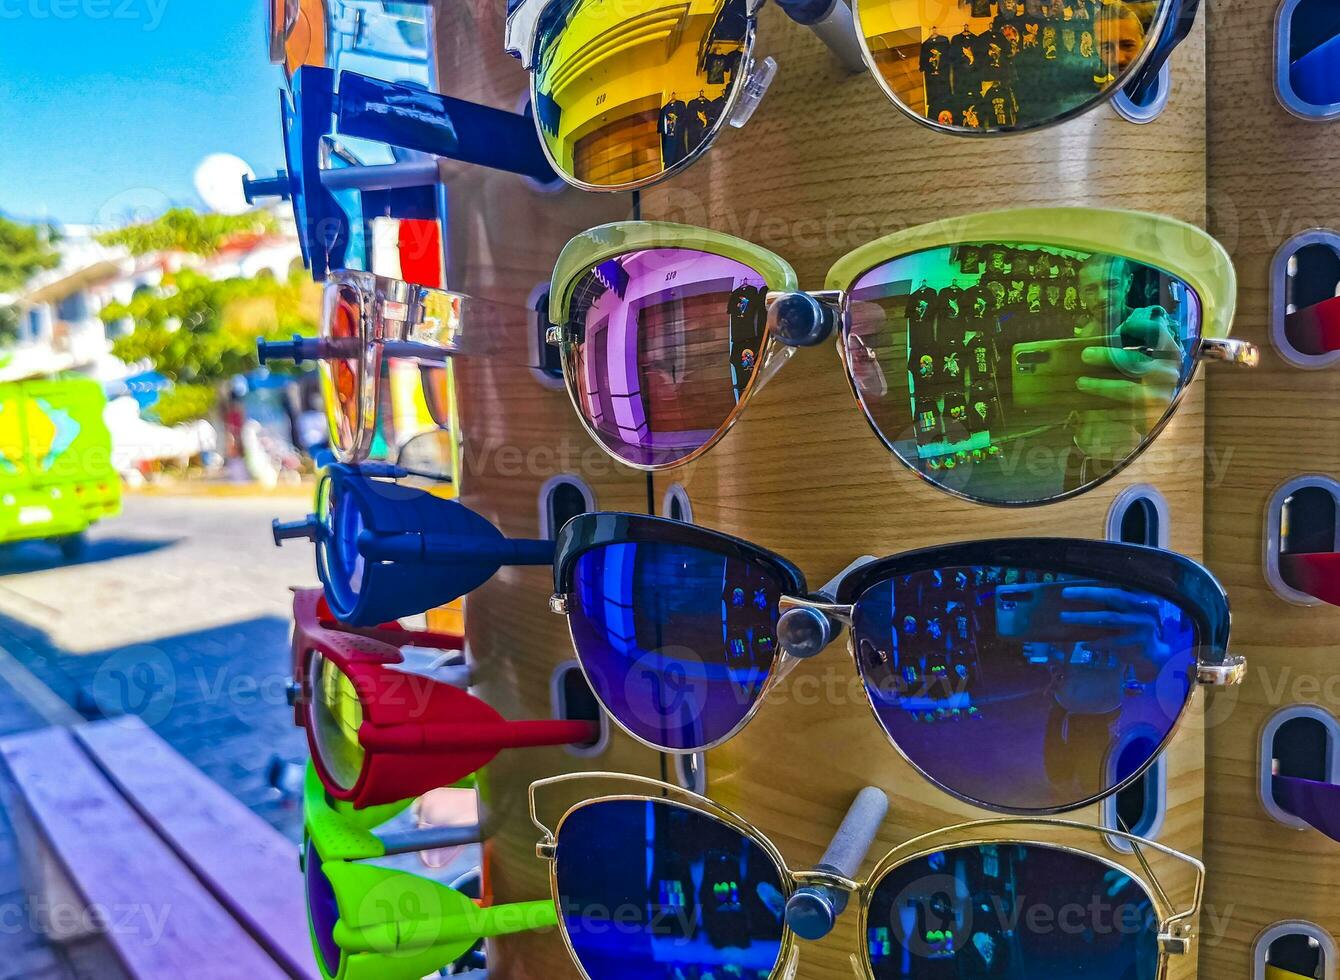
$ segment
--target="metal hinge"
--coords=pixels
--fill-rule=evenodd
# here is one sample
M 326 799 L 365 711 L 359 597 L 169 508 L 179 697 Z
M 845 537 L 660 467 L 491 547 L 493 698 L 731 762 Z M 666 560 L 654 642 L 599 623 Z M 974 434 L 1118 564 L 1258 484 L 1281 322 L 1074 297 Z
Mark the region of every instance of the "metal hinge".
M 553 594 L 549 601 L 549 608 L 552 613 L 560 615 L 567 615 L 569 612 L 569 604 L 568 599 L 565 595 L 559 594 Z
M 536 854 L 539 859 L 544 860 L 554 860 L 556 856 L 556 843 L 551 840 L 539 842 L 536 847 Z
M 1240 684 L 1245 680 L 1247 671 L 1247 662 L 1244 657 L 1236 656 L 1227 656 L 1222 663 L 1212 664 L 1199 664 L 1197 670 L 1197 682 L 1203 685 L 1220 687 L 1233 686 Z
M 1194 940 L 1194 930 L 1188 925 L 1176 925 L 1171 932 L 1161 933 L 1158 938 L 1160 947 L 1167 955 L 1185 955 L 1190 954 Z
M 545 338 L 546 344 L 553 346 L 561 346 L 562 342 L 562 332 L 559 326 L 551 325 L 545 329 Z

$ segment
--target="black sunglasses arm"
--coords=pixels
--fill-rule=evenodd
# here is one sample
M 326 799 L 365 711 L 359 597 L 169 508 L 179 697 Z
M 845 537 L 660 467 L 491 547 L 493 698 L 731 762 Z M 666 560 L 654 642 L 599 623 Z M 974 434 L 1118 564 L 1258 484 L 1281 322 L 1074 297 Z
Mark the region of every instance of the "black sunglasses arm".
M 806 882 L 787 901 L 785 915 L 788 926 L 803 939 L 817 941 L 828 935 L 847 906 L 851 895 L 860 886 L 854 881 L 890 808 L 888 798 L 882 790 L 868 786 L 858 794 L 819 864 L 810 870 L 796 874 L 797 880 Z

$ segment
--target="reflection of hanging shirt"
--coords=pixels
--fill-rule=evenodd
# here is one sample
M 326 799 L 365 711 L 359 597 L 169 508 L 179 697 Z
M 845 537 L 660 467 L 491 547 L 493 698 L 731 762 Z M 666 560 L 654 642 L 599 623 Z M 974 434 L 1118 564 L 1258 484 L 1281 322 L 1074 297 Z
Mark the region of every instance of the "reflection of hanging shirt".
M 690 151 L 694 150 L 705 140 L 712 125 L 711 102 L 701 94 L 689 102 L 687 106 L 688 124 L 687 143 Z
M 673 99 L 661 109 L 659 128 L 661 135 L 663 160 L 667 167 L 679 162 L 687 155 L 688 144 L 686 140 L 687 126 L 687 108 L 681 100 Z
M 919 66 L 925 80 L 928 109 L 928 115 L 934 115 L 951 100 L 953 92 L 952 81 L 952 49 L 948 38 L 941 34 L 937 34 L 922 43 Z
M 956 35 L 952 40 L 952 47 L 954 58 L 953 69 L 954 73 L 953 90 L 956 96 L 965 97 L 970 93 L 977 74 L 977 53 L 976 36 L 965 27 L 963 31 Z

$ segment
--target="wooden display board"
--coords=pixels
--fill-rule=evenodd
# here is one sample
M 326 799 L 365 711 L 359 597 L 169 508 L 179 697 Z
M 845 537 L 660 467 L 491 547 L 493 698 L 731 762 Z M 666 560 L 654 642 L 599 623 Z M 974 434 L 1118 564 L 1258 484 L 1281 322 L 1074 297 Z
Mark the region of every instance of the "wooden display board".
M 1276 713 L 1298 703 L 1314 706 L 1334 718 L 1340 715 L 1340 608 L 1295 606 L 1279 597 L 1266 581 L 1263 558 L 1268 502 L 1281 483 L 1308 473 L 1340 478 L 1340 366 L 1306 371 L 1286 363 L 1270 340 L 1270 268 L 1277 251 L 1294 235 L 1317 226 L 1340 232 L 1340 123 L 1308 123 L 1287 113 L 1276 98 L 1272 76 L 1277 0 L 1238 0 L 1210 8 L 1209 186 L 1210 230 L 1230 249 L 1241 285 L 1235 334 L 1262 346 L 1262 366 L 1247 379 L 1218 376 L 1209 385 L 1208 449 L 1221 461 L 1222 480 L 1206 485 L 1206 558 L 1232 596 L 1234 652 L 1248 657 L 1250 670 L 1235 707 L 1214 717 L 1208 731 L 1207 859 L 1210 871 L 1207 907 L 1222 922 L 1223 939 L 1202 945 L 1203 972 L 1210 977 L 1252 977 L 1256 943 L 1263 930 L 1280 921 L 1303 920 L 1340 939 L 1340 846 L 1316 831 L 1287 828 L 1266 811 L 1259 792 L 1262 729 Z
M 757 55 L 777 58 L 780 75 L 746 129 L 726 132 L 706 157 L 675 180 L 641 193 L 641 217 L 687 222 L 741 235 L 775 251 L 795 265 L 804 287 L 819 288 L 830 263 L 881 233 L 947 216 L 1034 204 L 1143 208 L 1203 224 L 1206 206 L 1204 36 L 1200 27 L 1175 55 L 1172 106 L 1155 124 L 1135 127 L 1104 106 L 1057 129 L 1020 137 L 975 141 L 934 134 L 900 115 L 868 75 L 848 75 L 815 37 L 770 6 L 763 12 Z M 1204 397 L 1199 381 L 1151 452 L 1110 483 L 1073 501 L 1041 508 L 1004 510 L 959 501 L 919 481 L 878 444 L 853 402 L 831 344 L 799 353 L 756 399 L 732 433 L 696 464 L 651 478 L 609 465 L 588 479 L 601 509 L 657 510 L 672 482 L 686 489 L 695 522 L 745 537 L 794 559 L 817 586 L 861 554 L 887 554 L 940 542 L 1017 535 L 1104 537 L 1112 500 L 1126 487 L 1152 483 L 1169 502 L 1172 549 L 1197 558 L 1202 555 Z M 797 669 L 742 735 L 708 755 L 709 794 L 756 822 L 797 868 L 817 860 L 855 792 L 868 783 L 887 790 L 893 806 L 875 849 L 880 853 L 915 834 L 990 814 L 959 804 L 921 779 L 888 744 L 862 700 L 843 643 Z M 547 276 L 566 238 L 580 229 L 631 215 L 631 195 L 535 194 L 512 176 L 451 171 L 451 287 L 516 302 Z M 467 633 L 480 670 L 480 693 L 508 717 L 547 713 L 551 669 L 573 655 L 563 622 L 546 611 L 551 585 L 543 570 L 506 571 L 467 602 Z M 601 767 L 661 775 L 663 759 L 617 736 L 608 755 L 583 760 L 561 750 L 505 754 L 484 774 L 484 797 L 498 828 L 486 851 L 488 883 L 499 902 L 546 896 L 546 866 L 533 855 L 537 837 L 525 811 L 526 785 L 540 774 Z M 592 450 L 563 392 L 539 386 L 523 367 L 469 365 L 462 371 L 462 427 L 469 446 L 490 438 L 527 451 L 566 439 Z M 511 109 L 519 106 L 528 78 L 502 47 L 503 5 L 497 0 L 437 2 L 438 76 L 442 92 Z M 1189 721 L 1168 750 L 1168 808 L 1159 840 L 1193 854 L 1200 853 L 1205 779 L 1200 692 Z M 513 535 L 536 534 L 536 495 L 548 472 L 503 473 L 494 455 L 464 475 L 461 497 Z M 490 964 L 506 980 L 563 980 L 577 976 L 557 934 L 492 942 Z M 849 916 L 830 939 L 802 947 L 799 977 L 823 980 L 852 977 L 849 955 L 860 943 Z M 1174 959 L 1173 978 L 1196 976 L 1195 957 Z M 1101 823 L 1096 806 L 1074 818 Z

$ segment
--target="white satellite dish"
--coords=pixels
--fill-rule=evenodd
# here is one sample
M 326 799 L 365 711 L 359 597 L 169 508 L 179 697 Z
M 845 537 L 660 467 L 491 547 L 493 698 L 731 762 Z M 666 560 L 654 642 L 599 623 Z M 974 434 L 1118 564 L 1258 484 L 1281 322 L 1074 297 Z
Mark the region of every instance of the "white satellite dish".
M 246 200 L 243 190 L 243 178 L 254 179 L 255 175 L 245 161 L 235 155 L 224 153 L 206 155 L 194 172 L 194 185 L 197 192 L 208 208 L 217 213 L 228 215 L 242 214 L 252 207 Z

